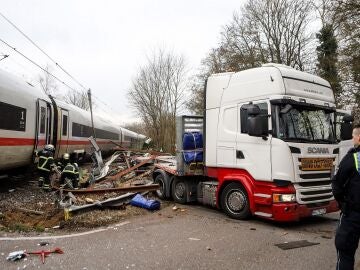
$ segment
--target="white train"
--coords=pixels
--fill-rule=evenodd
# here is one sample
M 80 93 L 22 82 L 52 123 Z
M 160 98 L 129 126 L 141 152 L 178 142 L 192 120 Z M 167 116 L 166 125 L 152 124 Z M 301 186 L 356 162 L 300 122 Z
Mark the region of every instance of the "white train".
M 64 152 L 85 154 L 90 152 L 91 146 L 87 138 L 93 135 L 90 113 L 77 107 L 49 97 L 41 90 L 25 82 L 20 79 L 0 70 L 0 171 L 24 166 L 31 164 L 34 151 L 42 149 L 47 144 L 53 144 L 56 150 L 55 157 L 60 158 Z M 122 147 L 137 148 L 141 147 L 147 136 L 145 136 L 120 127 L 110 121 L 94 115 L 94 126 L 98 144 L 102 151 L 108 151 L 115 147 L 114 142 Z

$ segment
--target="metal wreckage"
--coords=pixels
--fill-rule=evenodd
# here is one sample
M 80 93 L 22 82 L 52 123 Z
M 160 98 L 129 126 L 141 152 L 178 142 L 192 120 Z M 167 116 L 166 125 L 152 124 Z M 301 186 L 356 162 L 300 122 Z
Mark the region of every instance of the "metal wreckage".
M 83 176 L 80 183 L 83 188 L 73 189 L 60 187 L 58 181 L 59 172 L 55 171 L 52 183 L 52 188 L 58 191 L 58 198 L 56 202 L 56 207 L 64 209 L 64 217 L 65 221 L 70 219 L 74 215 L 98 209 L 123 209 L 128 203 L 151 210 L 155 210 L 160 208 L 160 202 L 153 200 L 148 200 L 142 197 L 151 191 L 155 191 L 159 189 L 159 184 L 154 184 L 149 177 L 152 173 L 154 169 L 153 163 L 156 158 L 165 154 L 154 152 L 150 153 L 139 151 L 132 151 L 118 147 L 112 156 L 105 162 L 102 157 L 101 150 L 92 136 L 89 140 L 93 148 L 92 158 L 93 162 L 92 168 L 89 174 Z M 116 194 L 116 196 L 100 200 L 85 199 L 86 204 L 81 204 L 76 195 L 92 194 L 104 194 L 106 193 Z M 133 200 L 135 196 L 137 196 L 135 201 Z

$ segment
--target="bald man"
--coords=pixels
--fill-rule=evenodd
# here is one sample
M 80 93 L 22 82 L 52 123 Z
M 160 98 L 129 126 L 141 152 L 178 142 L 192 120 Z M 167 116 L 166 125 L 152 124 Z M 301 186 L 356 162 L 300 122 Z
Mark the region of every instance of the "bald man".
M 341 161 L 337 172 L 332 181 L 333 194 L 341 209 L 341 214 L 335 238 L 335 244 L 337 251 L 337 270 L 350 270 L 354 269 L 354 260 L 356 249 L 357 251 L 360 235 L 360 125 L 355 125 L 352 132 L 354 146 L 344 157 Z

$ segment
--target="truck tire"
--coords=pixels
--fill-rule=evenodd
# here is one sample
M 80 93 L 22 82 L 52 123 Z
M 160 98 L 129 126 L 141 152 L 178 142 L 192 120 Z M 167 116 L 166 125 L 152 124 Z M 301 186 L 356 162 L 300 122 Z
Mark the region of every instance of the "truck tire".
M 159 190 L 156 190 L 156 195 L 161 199 L 165 199 L 167 198 L 166 193 L 166 185 L 165 180 L 163 174 L 161 174 L 161 173 L 157 175 L 154 181 L 155 184 L 159 184 L 160 187 Z
M 226 214 L 232 218 L 237 219 L 247 219 L 250 215 L 250 205 L 247 193 L 241 184 L 237 183 L 231 183 L 225 187 L 221 194 L 221 204 L 223 209 Z
M 187 201 L 187 186 L 183 179 L 179 178 L 176 178 L 173 180 L 171 192 L 172 190 L 172 196 L 174 201 L 181 204 L 185 204 Z

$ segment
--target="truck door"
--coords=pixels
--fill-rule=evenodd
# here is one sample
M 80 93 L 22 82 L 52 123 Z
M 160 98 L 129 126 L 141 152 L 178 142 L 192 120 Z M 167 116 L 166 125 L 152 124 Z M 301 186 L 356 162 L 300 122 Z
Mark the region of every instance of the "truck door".
M 51 107 L 50 103 L 47 102 L 43 100 L 39 99 L 37 102 L 37 120 L 36 139 L 35 148 L 37 149 L 41 149 L 47 144 L 51 143 Z
M 240 119 L 236 139 L 236 167 L 248 171 L 255 180 L 260 180 L 271 181 L 271 134 L 266 138 L 250 136 L 248 135 L 247 120 L 248 118 L 247 107 L 250 103 L 244 103 L 242 104 L 238 104 L 238 114 Z M 262 114 L 268 115 L 270 111 L 270 103 L 265 100 L 263 101 L 252 102 L 259 106 Z M 271 122 L 269 117 L 268 122 L 268 129 L 271 130 Z

